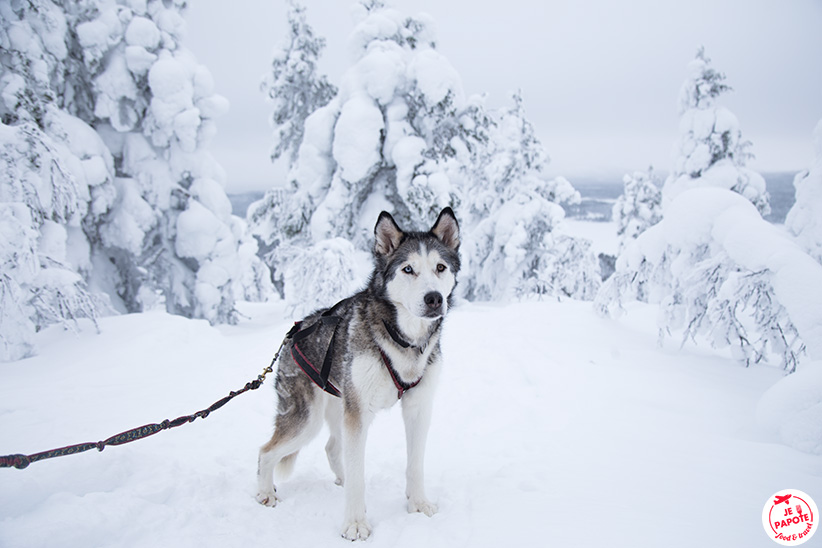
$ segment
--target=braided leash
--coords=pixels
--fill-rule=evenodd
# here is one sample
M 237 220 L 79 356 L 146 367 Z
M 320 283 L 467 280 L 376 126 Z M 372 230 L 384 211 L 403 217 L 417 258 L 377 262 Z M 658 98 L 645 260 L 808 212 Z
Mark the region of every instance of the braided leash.
M 160 423 L 150 424 L 128 430 L 115 435 L 103 441 L 82 443 L 28 455 L 19 454 L 0 456 L 0 468 L 11 468 L 24 469 L 34 462 L 47 459 L 80 453 L 94 449 L 102 452 L 106 446 L 114 446 L 128 443 L 148 437 L 162 431 L 177 427 L 192 422 L 198 418 L 206 418 L 214 411 L 218 410 L 235 397 L 248 391 L 258 389 L 263 383 L 268 373 L 271 373 L 288 338 L 287 336 L 281 344 L 270 363 L 256 379 L 247 383 L 243 388 L 237 391 L 231 391 L 229 395 L 219 400 L 206 409 L 171 420 L 166 419 Z

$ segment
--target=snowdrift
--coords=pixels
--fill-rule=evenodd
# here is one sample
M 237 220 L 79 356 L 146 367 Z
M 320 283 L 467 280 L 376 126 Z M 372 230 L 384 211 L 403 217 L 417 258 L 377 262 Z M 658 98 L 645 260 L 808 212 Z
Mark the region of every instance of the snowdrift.
M 757 425 L 754 412 L 761 395 L 784 375 L 779 369 L 760 365 L 742 368 L 725 353 L 699 348 L 656 347 L 655 307 L 636 303 L 620 322 L 599 318 L 588 303 L 550 301 L 503 306 L 462 304 L 446 322 L 444 336 L 445 368 L 437 398 L 426 463 L 428 492 L 441 508 L 433 518 L 406 514 L 404 492 L 405 441 L 398 407 L 378 417 L 370 433 L 366 459 L 367 501 L 374 532 L 369 546 L 532 546 L 550 539 L 558 546 L 773 546 L 759 523 L 763 504 L 774 491 L 790 485 L 822 499 L 817 457 L 780 445 L 777 435 Z M 238 398 L 210 417 L 129 445 L 34 464 L 25 470 L 0 470 L 0 545 L 5 546 L 84 546 L 244 547 L 265 544 L 299 547 L 351 545 L 338 537 L 344 498 L 325 460 L 323 434 L 300 454 L 293 477 L 277 484 L 283 501 L 273 510 L 254 502 L 257 449 L 269 436 L 276 399 L 270 384 Z M 130 427 L 198 411 L 261 373 L 289 325 L 282 303 L 243 306 L 244 320 L 239 325 L 219 327 L 158 312 L 102 318 L 99 336 L 91 329 L 76 335 L 53 328 L 37 335 L 38 357 L 4 364 L 0 372 L 0 454 L 35 451 L 105 437 Z

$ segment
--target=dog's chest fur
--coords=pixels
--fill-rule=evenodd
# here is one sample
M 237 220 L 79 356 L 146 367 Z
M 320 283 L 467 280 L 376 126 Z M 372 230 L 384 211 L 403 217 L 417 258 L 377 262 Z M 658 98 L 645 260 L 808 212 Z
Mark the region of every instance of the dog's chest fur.
M 427 375 L 440 355 L 440 332 L 437 328 L 433 333 L 421 332 L 420 340 L 414 339 L 414 343 L 426 343 L 421 353 L 417 347 L 403 348 L 392 341 L 387 332 L 379 328 L 371 333 L 373 338 L 367 346 L 369 351 L 358 351 L 355 347 L 349 355 L 351 360 L 350 379 L 353 385 L 347 388 L 353 388 L 358 397 L 360 405 L 373 411 L 389 408 L 398 402 L 398 389 L 379 351 L 383 350 L 399 380 L 407 384 L 411 384 L 417 381 L 424 382 Z M 407 397 L 417 387 L 409 389 L 403 397 Z M 353 325 L 354 331 L 358 328 Z

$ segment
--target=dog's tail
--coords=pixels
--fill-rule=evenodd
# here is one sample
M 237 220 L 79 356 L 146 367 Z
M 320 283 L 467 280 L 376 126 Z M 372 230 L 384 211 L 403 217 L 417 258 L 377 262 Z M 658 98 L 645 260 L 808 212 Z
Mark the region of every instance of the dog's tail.
M 294 469 L 297 457 L 299 452 L 297 451 L 284 457 L 276 464 L 275 469 L 276 475 L 281 479 L 287 479 L 292 473 Z

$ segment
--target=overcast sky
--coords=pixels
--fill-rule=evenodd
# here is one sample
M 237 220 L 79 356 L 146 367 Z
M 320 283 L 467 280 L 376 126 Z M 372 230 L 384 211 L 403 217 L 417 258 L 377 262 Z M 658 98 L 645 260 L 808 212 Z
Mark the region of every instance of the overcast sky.
M 387 0 L 404 14 L 428 13 L 436 23 L 438 48 L 462 77 L 465 94 L 486 94 L 491 108 L 507 104 L 512 91 L 522 89 L 527 114 L 551 157 L 550 172 L 567 176 L 615 175 L 652 165 L 661 172 L 670 169 L 678 124 L 677 101 L 687 65 L 702 44 L 716 69 L 725 73 L 733 90 L 720 101 L 738 117 L 744 137 L 753 142 L 754 161 L 749 165 L 760 171 L 796 171 L 808 167 L 812 158 L 811 132 L 822 116 L 822 0 L 690 0 L 682 3 L 663 0 L 609 1 L 605 0 Z M 187 14 L 188 30 L 185 45 L 213 72 L 217 91 L 231 101 L 230 113 L 217 120 L 219 131 L 210 148 L 228 173 L 228 192 L 270 188 L 280 175 L 268 160 L 272 131 L 269 125 L 271 108 L 258 88 L 263 75 L 269 70 L 272 53 L 287 31 L 285 0 L 190 0 Z M 310 25 L 328 41 L 320 66 L 334 84 L 351 64 L 347 39 L 354 27 L 349 11 L 355 0 L 304 0 Z

